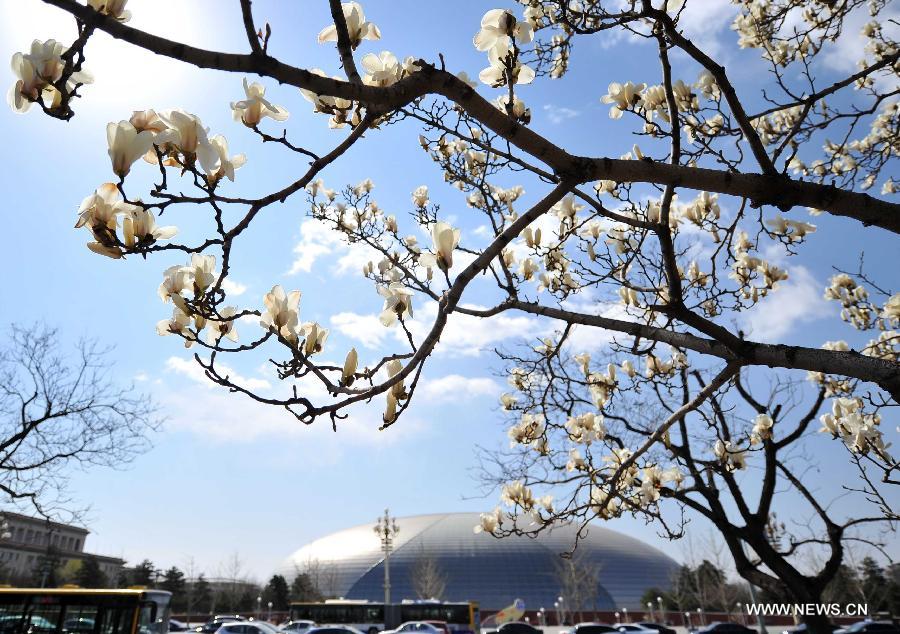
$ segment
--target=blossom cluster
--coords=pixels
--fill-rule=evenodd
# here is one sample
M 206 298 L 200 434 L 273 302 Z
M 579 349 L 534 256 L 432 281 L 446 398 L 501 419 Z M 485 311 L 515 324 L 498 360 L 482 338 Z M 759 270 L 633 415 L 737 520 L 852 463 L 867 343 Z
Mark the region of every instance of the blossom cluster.
M 67 64 L 63 57 L 69 49 L 54 39 L 44 41 L 34 40 L 28 53 L 17 52 L 12 56 L 11 67 L 16 79 L 8 94 L 8 103 L 16 113 L 26 113 L 34 102 L 38 102 L 50 112 L 63 106 L 64 95 L 60 90 L 59 84 L 68 69 L 69 74 L 64 85 L 65 92 L 70 95 L 80 85 L 92 83 L 93 79 L 92 75 L 84 69 L 77 71 L 67 68 Z

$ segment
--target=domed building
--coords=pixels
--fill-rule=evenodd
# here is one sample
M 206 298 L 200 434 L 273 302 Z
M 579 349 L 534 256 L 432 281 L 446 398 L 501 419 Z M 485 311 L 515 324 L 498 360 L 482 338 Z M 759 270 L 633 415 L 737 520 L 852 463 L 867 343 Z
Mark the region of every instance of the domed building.
M 574 543 L 577 526 L 559 526 L 533 537 L 515 536 L 500 539 L 472 530 L 479 522 L 479 513 L 445 513 L 397 518 L 398 531 L 390 561 L 390 574 L 393 600 L 415 599 L 414 576 L 424 558 L 429 561 L 431 570 L 438 569 L 446 583 L 443 599 L 451 601 L 477 601 L 483 611 L 494 611 L 510 605 L 517 598 L 524 600 L 526 609 L 551 608 L 561 592 L 560 554 L 569 551 Z M 579 543 L 579 565 L 589 566 L 597 572 L 596 600 L 582 608 L 599 610 L 642 609 L 640 598 L 648 588 L 667 589 L 677 563 L 662 552 L 639 540 L 597 525 L 591 525 Z M 298 573 L 313 567 L 320 579 L 327 578 L 323 593 L 348 599 L 383 600 L 384 554 L 372 523 L 343 530 L 316 540 L 294 552 L 277 571 L 290 580 Z

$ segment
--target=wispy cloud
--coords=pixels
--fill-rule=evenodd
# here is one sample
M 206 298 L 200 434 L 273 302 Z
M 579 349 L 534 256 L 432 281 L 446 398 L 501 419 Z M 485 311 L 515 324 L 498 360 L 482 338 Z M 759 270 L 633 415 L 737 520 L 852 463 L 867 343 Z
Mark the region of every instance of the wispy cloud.
M 815 279 L 808 269 L 802 266 L 796 266 L 789 269 L 789 279 L 750 310 L 745 312 L 742 322 L 742 326 L 753 340 L 766 342 L 783 341 L 786 336 L 798 327 L 820 319 L 830 314 L 831 308 L 822 296 L 823 285 Z
M 418 390 L 420 395 L 432 402 L 448 402 L 457 401 L 461 398 L 486 397 L 499 395 L 502 388 L 495 380 L 485 377 L 467 377 L 457 374 L 452 374 L 440 378 L 424 381 Z
M 568 107 L 549 104 L 545 104 L 542 109 L 551 123 L 557 125 L 580 115 L 580 111 Z
M 425 428 L 413 408 L 398 424 L 403 434 L 379 431 L 382 403 L 378 401 L 353 407 L 347 413 L 351 416 L 338 422 L 337 434 L 332 429 L 330 421 L 322 420 L 307 426 L 283 409 L 260 403 L 244 395 L 231 393 L 210 381 L 205 375 L 202 368 L 191 359 L 170 356 L 166 363 L 158 398 L 169 417 L 168 427 L 173 431 L 187 432 L 209 441 L 224 444 L 242 443 L 267 438 L 299 439 L 315 444 L 317 450 L 311 453 L 317 461 L 329 464 L 339 459 L 345 445 L 365 445 L 384 446 L 408 440 L 410 436 Z M 281 386 L 274 386 L 267 379 L 241 375 L 232 369 L 223 367 L 219 370 L 236 382 L 262 396 L 276 396 Z M 315 379 L 296 381 L 298 392 L 319 404 L 329 400 L 327 392 Z
M 247 290 L 247 286 L 238 282 L 234 281 L 227 277 L 222 283 L 222 287 L 227 295 L 235 297 L 244 294 Z

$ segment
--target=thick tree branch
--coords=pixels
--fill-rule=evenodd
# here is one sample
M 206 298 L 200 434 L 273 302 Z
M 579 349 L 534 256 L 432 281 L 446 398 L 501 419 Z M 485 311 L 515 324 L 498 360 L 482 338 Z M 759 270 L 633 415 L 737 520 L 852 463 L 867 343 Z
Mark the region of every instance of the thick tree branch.
M 851 352 L 835 351 L 797 346 L 770 344 L 742 340 L 740 348 L 732 348 L 721 342 L 692 334 L 639 323 L 576 312 L 515 299 L 510 299 L 502 307 L 557 319 L 569 323 L 587 325 L 659 342 L 728 360 L 738 360 L 748 365 L 761 365 L 838 374 L 876 383 L 891 394 L 895 401 L 900 402 L 900 367 L 892 362 Z
M 719 170 L 659 164 L 648 160 L 639 161 L 573 156 L 527 127 L 516 122 L 451 73 L 426 65 L 419 71 L 389 87 L 384 88 L 339 81 L 313 74 L 306 70 L 287 65 L 273 58 L 205 50 L 140 31 L 101 14 L 73 0 L 42 0 L 70 13 L 89 25 L 101 29 L 112 36 L 158 54 L 174 58 L 199 67 L 232 72 L 252 73 L 270 77 L 283 83 L 324 95 L 341 97 L 386 110 L 398 109 L 427 94 L 439 94 L 455 102 L 474 118 L 524 151 L 548 164 L 559 177 L 579 183 L 602 179 L 624 182 L 641 182 L 682 187 L 748 198 L 754 205 L 771 204 L 785 210 L 797 205 L 821 209 L 836 215 L 855 219 L 867 226 L 875 226 L 900 234 L 900 205 L 877 199 L 866 194 L 844 191 L 832 186 L 798 181 L 782 175 L 740 174 Z

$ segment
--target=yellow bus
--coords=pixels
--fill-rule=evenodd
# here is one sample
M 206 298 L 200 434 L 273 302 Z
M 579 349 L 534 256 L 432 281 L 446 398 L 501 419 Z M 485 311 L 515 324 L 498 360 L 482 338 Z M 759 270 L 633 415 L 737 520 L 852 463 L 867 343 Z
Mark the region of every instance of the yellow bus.
M 168 630 L 171 593 L 164 591 L 139 589 L 105 590 L 64 588 L 60 589 L 0 588 L 0 634 L 166 634 Z

